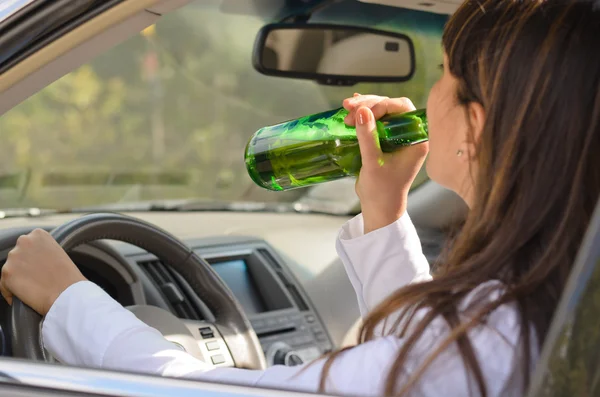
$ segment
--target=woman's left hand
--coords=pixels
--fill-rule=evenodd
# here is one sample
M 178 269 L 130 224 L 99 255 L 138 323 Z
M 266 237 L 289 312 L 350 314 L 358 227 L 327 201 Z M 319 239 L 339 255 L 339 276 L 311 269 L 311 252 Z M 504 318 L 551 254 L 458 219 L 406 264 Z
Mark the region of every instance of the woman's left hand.
M 42 315 L 46 315 L 52 305 L 61 293 L 74 283 L 86 280 L 67 254 L 48 232 L 41 229 L 37 229 L 26 235 L 20 236 L 15 247 L 9 253 L 6 262 L 2 269 L 0 281 L 0 292 L 9 304 L 12 304 L 13 295 Z

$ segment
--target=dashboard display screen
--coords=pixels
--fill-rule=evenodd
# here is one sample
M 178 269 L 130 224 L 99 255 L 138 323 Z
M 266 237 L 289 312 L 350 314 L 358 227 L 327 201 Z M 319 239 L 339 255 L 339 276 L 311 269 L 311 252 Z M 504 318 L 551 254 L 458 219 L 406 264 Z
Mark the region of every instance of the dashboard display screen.
M 213 263 L 212 267 L 233 292 L 247 314 L 255 314 L 267 311 L 263 302 L 248 270 L 245 260 L 234 260 L 230 261 Z

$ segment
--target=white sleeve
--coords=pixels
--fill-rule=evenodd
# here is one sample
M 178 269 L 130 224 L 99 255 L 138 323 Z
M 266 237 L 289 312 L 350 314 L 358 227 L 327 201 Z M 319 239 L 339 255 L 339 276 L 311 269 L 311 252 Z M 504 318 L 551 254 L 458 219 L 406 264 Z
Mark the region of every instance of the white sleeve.
M 42 330 L 44 344 L 53 356 L 65 364 L 192 379 L 196 380 L 310 392 L 318 391 L 324 362 L 324 358 L 299 367 L 273 366 L 264 371 L 229 368 L 214 369 L 185 352 L 173 347 L 159 332 L 143 323 L 93 283 L 84 281 L 71 286 L 61 294 L 44 319 Z M 395 336 L 386 336 L 364 343 L 342 353 L 336 358 L 327 377 L 325 392 L 329 394 L 372 396 L 382 395 L 389 371 L 403 344 L 403 339 Z M 475 352 L 489 387 L 489 396 L 516 395 L 521 385 L 512 382 L 510 376 L 516 367 L 514 349 L 519 333 L 517 310 L 510 306 L 504 306 L 490 317 L 489 324 L 470 334 Z M 462 360 L 454 347 L 432 363 L 410 397 L 457 396 L 467 395 L 474 384 L 467 379 Z M 433 324 L 425 330 L 409 356 L 399 375 L 398 384 L 402 385 L 407 375 L 417 370 L 427 355 L 435 349 L 448 330 L 443 321 Z
M 429 263 L 423 253 L 420 241 L 415 228 L 406 212 L 400 219 L 389 225 L 366 234 L 363 233 L 363 219 L 361 214 L 350 220 L 342 227 L 337 241 L 336 248 L 358 297 L 359 307 L 363 318 L 370 311 L 394 292 L 407 284 L 431 279 Z
M 324 360 L 320 359 L 312 364 L 294 367 L 274 366 L 263 371 L 228 368 L 214 368 L 176 348 L 155 329 L 145 324 L 94 284 L 88 281 L 82 281 L 71 286 L 60 295 L 44 319 L 42 333 L 45 347 L 58 361 L 71 365 L 91 367 L 217 382 L 312 392 L 318 391 Z M 382 377 L 386 372 L 399 340 L 392 337 L 367 343 L 345 353 L 335 361 L 326 385 L 328 391 L 373 396 L 381 394 Z

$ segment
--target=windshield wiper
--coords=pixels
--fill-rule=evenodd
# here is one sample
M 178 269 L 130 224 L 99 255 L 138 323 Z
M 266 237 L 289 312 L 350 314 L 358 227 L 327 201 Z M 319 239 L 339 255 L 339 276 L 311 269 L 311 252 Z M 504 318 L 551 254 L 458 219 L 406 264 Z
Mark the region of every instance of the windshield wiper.
M 202 211 L 209 212 L 254 212 L 277 213 L 315 213 L 344 216 L 349 214 L 349 209 L 336 202 L 306 198 L 292 202 L 267 202 L 245 201 L 227 201 L 194 199 L 154 200 L 135 202 L 121 202 L 103 205 L 73 208 L 71 212 L 80 213 L 103 212 L 107 211 L 112 212 L 198 212 Z
M 295 211 L 292 203 L 275 203 L 253 202 L 223 201 L 213 201 L 193 199 L 187 200 L 155 200 L 138 202 L 116 203 L 104 205 L 74 208 L 71 212 L 99 212 L 104 211 L 127 212 L 166 212 L 171 211 L 175 212 L 196 211 L 221 211 L 244 212 L 291 212 Z
M 293 204 L 289 203 L 250 202 L 237 201 L 225 202 L 227 201 L 219 202 L 192 201 L 179 206 L 173 210 L 180 211 L 222 211 L 245 212 L 294 212 Z
M 82 207 L 71 209 L 71 212 L 81 213 L 102 212 L 108 211 L 113 212 L 198 212 L 203 211 L 208 212 L 212 211 L 217 212 L 254 212 L 277 213 L 318 213 L 332 215 L 347 215 L 347 209 L 342 209 L 334 203 L 321 202 L 315 201 L 277 202 L 229 201 L 217 201 L 193 199 L 183 200 L 154 200 L 138 202 L 128 202 L 86 207 Z
M 294 202 L 212 202 L 194 201 L 178 206 L 173 210 L 180 211 L 227 211 L 250 212 L 272 212 L 284 213 L 288 212 L 303 213 L 317 213 L 331 215 L 347 215 L 348 211 L 335 203 L 303 200 L 298 200 Z
M 0 209 L 0 219 L 12 218 L 33 217 L 40 217 L 55 214 L 62 212 L 54 209 L 50 209 L 33 207 L 13 208 Z

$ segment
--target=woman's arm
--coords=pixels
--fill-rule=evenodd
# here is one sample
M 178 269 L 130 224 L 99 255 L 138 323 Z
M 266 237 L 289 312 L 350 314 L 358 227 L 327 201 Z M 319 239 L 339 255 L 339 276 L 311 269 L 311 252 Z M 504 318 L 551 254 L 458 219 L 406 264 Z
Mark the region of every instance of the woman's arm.
M 399 219 L 388 225 L 365 234 L 362 214 L 357 216 L 345 224 L 341 230 L 336 245 L 338 254 L 342 260 L 357 295 L 361 313 L 363 317 L 392 293 L 408 283 L 431 280 L 429 263 L 423 254 L 419 238 L 407 212 L 405 212 Z
M 58 360 L 71 365 L 93 367 L 215 382 L 310 392 L 318 391 L 325 358 L 299 367 L 273 366 L 264 371 L 229 368 L 213 369 L 201 361 L 176 348 L 157 331 L 143 323 L 93 283 L 83 281 L 72 285 L 59 296 L 45 318 L 42 330 L 45 346 Z M 520 373 L 516 354 L 519 335 L 519 323 L 518 312 L 513 305 L 504 305 L 491 315 L 487 324 L 468 333 L 488 386 L 490 396 L 514 395 L 522 389 L 521 380 L 513 376 Z M 403 339 L 394 334 L 366 342 L 340 354 L 331 367 L 327 377 L 325 393 L 370 396 L 382 395 L 389 371 L 403 343 Z M 453 345 L 429 366 L 421 381 L 409 396 L 430 397 L 442 395 L 451 396 L 467 396 L 474 381 L 468 377 L 457 349 Z M 418 370 L 423 361 L 438 345 L 448 331 L 445 321 L 440 318 L 432 323 L 423 333 L 421 339 L 416 343 L 399 375 L 398 385 L 402 385 L 410 374 Z M 486 296 L 494 300 L 498 296 Z M 476 290 L 474 296 L 481 292 Z
M 121 364 L 123 369 L 134 368 L 163 374 L 172 370 L 164 367 L 174 357 L 182 357 L 182 352 L 165 340 L 159 332 L 149 327 L 111 298 L 99 287 L 88 281 L 81 281 L 70 286 L 55 300 L 44 321 L 43 328 L 43 338 L 52 354 L 61 361 L 75 365 L 118 368 Z M 342 227 L 336 246 L 356 291 L 361 311 L 364 315 L 402 285 L 429 278 L 429 266 L 421 251 L 419 239 L 409 217 L 407 213 L 393 224 L 363 235 L 362 215 L 357 216 Z M 148 361 L 146 346 L 151 346 L 164 353 Z M 211 368 L 198 361 L 193 367 L 195 371 Z
M 88 281 L 82 281 L 68 287 L 56 300 L 44 320 L 42 333 L 45 346 L 51 354 L 63 363 L 77 366 L 101 368 L 207 381 L 313 392 L 318 390 L 324 360 L 320 359 L 312 364 L 298 367 L 274 366 L 263 371 L 228 368 L 214 368 L 175 347 L 156 330 L 143 323 L 96 285 Z M 393 359 L 400 340 L 392 338 L 364 344 L 340 356 L 332 368 L 327 384 L 327 391 L 369 396 L 381 395 L 382 377 Z

